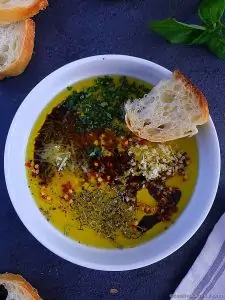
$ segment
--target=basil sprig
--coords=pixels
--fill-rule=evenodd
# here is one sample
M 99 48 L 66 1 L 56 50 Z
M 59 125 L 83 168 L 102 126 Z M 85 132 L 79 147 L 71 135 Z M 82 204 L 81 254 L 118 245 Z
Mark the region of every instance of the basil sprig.
M 203 24 L 202 26 L 199 25 L 187 24 L 180 22 L 173 18 L 169 18 L 164 20 L 150 22 L 150 28 L 162 36 L 168 41 L 172 44 L 201 45 L 200 44 L 207 46 L 209 50 L 220 58 L 225 59 L 225 24 L 222 23 L 222 18 L 225 11 L 225 0 L 203 0 L 200 4 L 198 10 L 199 17 Z

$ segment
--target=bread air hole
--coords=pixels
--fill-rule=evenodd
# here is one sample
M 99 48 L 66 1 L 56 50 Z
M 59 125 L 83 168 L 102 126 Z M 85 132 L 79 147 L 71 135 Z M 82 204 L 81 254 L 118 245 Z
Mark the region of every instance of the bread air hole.
M 12 47 L 14 52 L 15 49 L 16 51 L 17 45 L 17 39 L 16 39 L 13 44 Z
M 163 116 L 167 116 L 171 113 L 175 111 L 177 109 L 176 106 L 172 106 L 166 105 L 164 108 Z
M 3 66 L 7 61 L 7 56 L 3 54 L 0 54 L 0 66 Z
M 9 50 L 9 46 L 5 44 L 6 45 L 0 45 L 0 52 L 7 52 Z
M 175 106 L 170 108 L 170 112 L 174 112 L 177 108 Z
M 185 110 L 188 111 L 192 111 L 192 106 L 190 104 L 186 104 L 185 106 Z
M 151 121 L 147 120 L 144 122 L 144 126 L 148 126 L 151 125 Z
M 8 292 L 5 286 L 6 285 L 1 284 L 0 287 L 0 296 L 1 298 L 0 299 L 8 299 Z
M 192 117 L 192 121 L 194 122 L 198 121 L 201 117 L 200 115 L 196 115 Z
M 147 130 L 147 133 L 151 135 L 153 135 L 157 133 L 159 131 L 155 128 L 151 128 Z
M 180 85 L 178 84 L 177 84 L 174 86 L 174 90 L 177 91 L 181 90 L 180 89 Z
M 157 130 L 167 129 L 171 126 L 170 125 L 169 123 L 165 124 L 167 123 L 163 124 L 162 124 L 157 127 Z
M 184 134 L 185 135 L 189 134 L 187 135 L 189 135 L 193 133 L 192 130 L 187 130 L 189 131 L 185 131 Z
M 159 129 L 164 129 L 165 128 L 165 124 L 163 124 L 157 127 Z
M 163 93 L 161 97 L 161 101 L 167 103 L 172 103 L 174 100 L 174 95 L 173 94 L 165 93 L 167 92 Z

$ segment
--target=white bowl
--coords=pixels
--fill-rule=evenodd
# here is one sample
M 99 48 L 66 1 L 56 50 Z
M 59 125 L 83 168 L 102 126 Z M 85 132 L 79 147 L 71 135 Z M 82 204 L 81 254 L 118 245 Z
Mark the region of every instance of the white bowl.
M 116 271 L 135 269 L 157 262 L 175 251 L 191 238 L 205 219 L 213 203 L 218 186 L 220 169 L 220 154 L 217 134 L 211 118 L 208 124 L 200 128 L 197 138 L 199 154 L 199 174 L 195 190 L 186 209 L 178 219 L 175 224 L 162 234 L 150 241 L 137 247 L 123 250 L 110 250 L 98 249 L 80 244 L 65 236 L 49 223 L 40 212 L 34 200 L 28 187 L 24 164 L 27 144 L 31 130 L 36 120 L 43 109 L 56 95 L 68 86 L 86 78 L 106 74 L 120 74 L 138 78 L 156 85 L 162 79 L 168 78 L 172 75 L 170 71 L 152 62 L 138 58 L 119 55 L 104 55 L 86 58 L 71 63 L 55 71 L 39 83 L 30 93 L 22 103 L 15 116 L 9 131 L 6 144 L 4 161 L 6 184 L 13 205 L 22 222 L 35 238 L 51 251 L 70 262 L 93 269 Z

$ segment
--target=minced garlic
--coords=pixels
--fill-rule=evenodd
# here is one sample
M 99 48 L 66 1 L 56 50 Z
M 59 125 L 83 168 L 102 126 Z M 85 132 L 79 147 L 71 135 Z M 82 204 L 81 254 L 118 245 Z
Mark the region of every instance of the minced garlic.
M 152 144 L 148 145 L 140 145 L 132 146 L 129 150 L 128 154 L 133 157 L 131 161 L 131 167 L 129 171 L 130 175 L 137 176 L 142 175 L 148 180 L 154 180 L 159 178 L 160 176 L 165 175 L 168 177 L 173 175 L 178 172 L 182 168 L 184 168 L 184 164 L 182 162 L 186 159 L 186 155 L 181 151 L 179 151 L 174 147 L 168 144 Z

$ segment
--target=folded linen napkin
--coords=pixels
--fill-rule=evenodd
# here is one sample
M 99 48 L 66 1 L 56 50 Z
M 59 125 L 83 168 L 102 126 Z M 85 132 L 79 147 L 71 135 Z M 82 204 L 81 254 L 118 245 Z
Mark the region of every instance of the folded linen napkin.
M 204 299 L 225 299 L 225 213 L 215 226 L 212 232 L 209 236 L 205 245 L 203 249 L 191 268 L 178 287 L 174 293 L 175 294 L 170 295 L 171 299 L 197 299 L 195 300 Z

